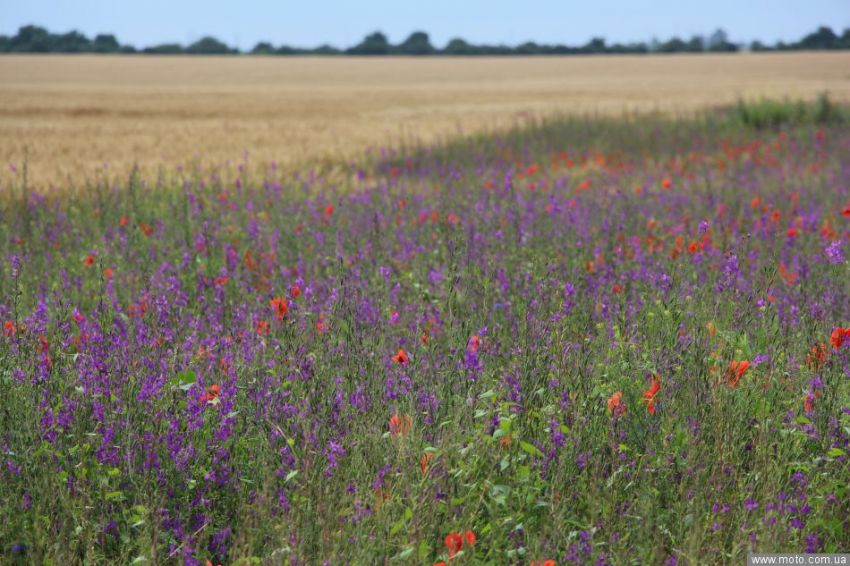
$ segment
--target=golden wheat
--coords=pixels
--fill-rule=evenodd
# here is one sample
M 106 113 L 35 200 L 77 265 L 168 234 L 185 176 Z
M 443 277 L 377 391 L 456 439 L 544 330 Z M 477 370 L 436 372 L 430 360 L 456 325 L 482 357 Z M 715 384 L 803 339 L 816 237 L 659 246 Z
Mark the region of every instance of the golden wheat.
M 370 148 L 414 142 L 430 142 L 455 135 L 507 127 L 527 119 L 565 113 L 612 113 L 645 111 L 686 112 L 756 96 L 810 98 L 826 90 L 835 100 L 850 100 L 850 53 L 776 53 L 760 54 L 506 58 L 324 58 L 77 56 L 0 56 L 0 159 L 20 166 L 26 151 L 30 182 L 37 186 L 81 184 L 105 172 L 123 176 L 134 163 L 148 171 L 196 162 L 211 164 L 239 161 L 249 151 L 251 163 L 259 165 L 275 161 L 285 166 L 355 158 Z M 0 182 L 20 178 L 4 165 Z

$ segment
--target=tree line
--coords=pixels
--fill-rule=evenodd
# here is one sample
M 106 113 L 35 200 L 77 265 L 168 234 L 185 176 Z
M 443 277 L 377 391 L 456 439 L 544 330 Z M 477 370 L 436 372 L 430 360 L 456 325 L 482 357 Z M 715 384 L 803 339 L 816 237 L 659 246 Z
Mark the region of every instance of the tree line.
M 840 36 L 829 27 L 822 26 L 797 41 L 788 43 L 780 41 L 770 46 L 758 40 L 748 44 L 730 41 L 726 33 L 720 28 L 709 36 L 696 35 L 688 39 L 676 37 L 660 41 L 609 44 L 604 38 L 597 37 L 580 46 L 527 42 L 516 46 L 473 44 L 459 38 L 452 39 L 441 50 L 432 44 L 427 33 L 421 31 L 413 32 L 402 43 L 392 44 L 382 32 L 378 31 L 368 35 L 358 44 L 342 49 L 326 44 L 313 48 L 302 48 L 285 45 L 276 46 L 266 41 L 257 43 L 247 54 L 258 55 L 347 55 L 380 56 L 394 55 L 409 56 L 506 56 L 596 54 L 688 53 L 754 51 L 823 50 L 850 49 L 850 28 L 845 29 Z M 120 43 L 113 34 L 100 34 L 90 38 L 79 32 L 53 33 L 39 26 L 28 25 L 20 28 L 14 36 L 0 35 L 0 53 L 113 53 L 227 55 L 243 53 L 237 48 L 229 46 L 215 37 L 206 36 L 190 44 L 166 43 L 140 48 Z

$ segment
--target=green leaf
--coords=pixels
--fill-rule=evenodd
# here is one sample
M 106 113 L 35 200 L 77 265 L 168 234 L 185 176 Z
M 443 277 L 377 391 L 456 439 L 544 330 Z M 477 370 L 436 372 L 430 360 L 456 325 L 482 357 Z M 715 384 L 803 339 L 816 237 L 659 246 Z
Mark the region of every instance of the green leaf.
M 406 523 L 406 519 L 402 518 L 394 524 L 390 531 L 391 536 L 396 534 L 403 529 Z
M 520 445 L 522 450 L 531 455 L 538 457 L 544 457 L 544 455 L 537 447 L 530 443 L 521 440 Z
M 835 458 L 847 455 L 845 451 L 839 448 L 835 447 L 833 447 L 827 452 L 827 456 L 833 458 Z
M 426 559 L 430 553 L 430 546 L 423 540 L 419 543 L 418 554 L 418 558 L 421 563 L 424 563 Z

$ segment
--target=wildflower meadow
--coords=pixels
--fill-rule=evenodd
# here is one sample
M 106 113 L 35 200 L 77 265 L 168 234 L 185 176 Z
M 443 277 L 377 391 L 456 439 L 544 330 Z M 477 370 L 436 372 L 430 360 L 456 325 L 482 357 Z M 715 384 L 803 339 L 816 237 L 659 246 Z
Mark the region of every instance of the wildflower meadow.
M 257 174 L 243 162 L 209 171 L 190 165 L 152 177 L 136 174 L 56 195 L 29 190 L 24 163 L 0 199 L 0 564 L 534 564 L 738 564 L 751 552 L 849 552 L 850 544 L 850 133 L 845 122 L 813 119 L 759 120 L 729 110 L 692 117 L 564 118 L 433 146 L 389 148 L 337 168 Z

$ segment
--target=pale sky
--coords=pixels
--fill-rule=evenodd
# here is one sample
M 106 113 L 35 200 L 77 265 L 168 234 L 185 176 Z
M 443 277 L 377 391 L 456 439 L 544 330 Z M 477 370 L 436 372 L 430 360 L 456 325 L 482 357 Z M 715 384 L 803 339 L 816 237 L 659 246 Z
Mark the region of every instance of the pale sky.
M 674 35 L 687 38 L 695 34 L 707 35 L 721 26 L 733 41 L 794 41 L 821 25 L 829 25 L 838 33 L 850 26 L 850 0 L 598 0 L 593 2 L 572 0 L 252 0 L 231 1 L 199 0 L 0 0 L 0 34 L 13 35 L 20 26 L 32 23 L 60 33 L 76 29 L 91 37 L 98 33 L 114 33 L 121 42 L 140 47 L 167 42 L 189 43 L 207 34 L 245 50 L 260 41 L 310 48 L 326 42 L 341 48 L 351 46 L 373 31 L 382 30 L 395 43 L 402 41 L 411 31 L 427 31 L 438 48 L 455 36 L 476 43 L 502 43 L 513 45 L 528 41 L 579 45 L 598 35 L 610 43 L 667 39 Z

